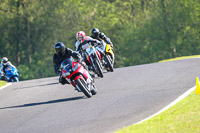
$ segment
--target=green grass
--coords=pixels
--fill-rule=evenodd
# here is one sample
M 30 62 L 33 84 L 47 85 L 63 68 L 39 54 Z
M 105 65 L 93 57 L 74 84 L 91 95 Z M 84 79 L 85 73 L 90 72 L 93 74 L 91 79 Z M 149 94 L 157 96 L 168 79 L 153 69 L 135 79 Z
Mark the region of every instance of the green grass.
M 182 100 L 167 110 L 156 116 L 150 119 L 139 124 L 132 125 L 118 131 L 115 133 L 200 133 L 200 95 L 196 95 L 196 90 L 192 92 L 192 93 Z M 160 61 L 161 62 L 172 61 L 176 60 L 192 58 L 196 58 L 200 57 L 200 55 L 195 55 L 197 56 L 190 56 L 180 57 L 172 59 Z
M 0 87 L 6 85 L 7 83 L 8 82 L 2 81 L 0 79 Z
M 136 124 L 123 129 L 117 132 L 118 133 L 200 133 L 200 95 L 196 95 L 196 91 L 193 91 L 192 93 L 180 102 L 176 104 L 169 109 L 154 117 L 150 119 L 139 124 Z
M 158 62 L 164 62 L 178 60 L 186 59 L 193 58 L 200 58 L 200 55 L 195 55 L 193 56 L 187 56 L 179 57 L 171 59 L 163 60 Z

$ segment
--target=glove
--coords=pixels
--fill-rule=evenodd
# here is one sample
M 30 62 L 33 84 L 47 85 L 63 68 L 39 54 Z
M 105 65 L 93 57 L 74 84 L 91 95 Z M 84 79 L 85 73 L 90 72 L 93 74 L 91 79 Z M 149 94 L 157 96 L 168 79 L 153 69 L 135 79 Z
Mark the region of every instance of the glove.
M 97 40 L 97 45 L 102 45 L 102 43 L 101 42 Z
M 79 63 L 83 66 L 86 66 L 86 63 L 83 61 Z

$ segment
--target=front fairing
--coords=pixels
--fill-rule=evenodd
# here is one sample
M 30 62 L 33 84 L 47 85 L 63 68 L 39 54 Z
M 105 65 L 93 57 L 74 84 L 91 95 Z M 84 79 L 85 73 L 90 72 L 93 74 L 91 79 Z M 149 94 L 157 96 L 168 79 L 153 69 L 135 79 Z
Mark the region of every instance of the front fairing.
M 64 60 L 61 64 L 62 71 L 62 75 L 65 77 L 70 75 L 72 71 L 72 58 L 68 58 Z
M 108 43 L 106 46 L 106 53 L 111 53 L 109 54 L 114 55 L 113 51 L 110 45 Z
M 99 47 L 94 48 L 96 47 L 92 46 L 86 49 L 86 50 L 88 57 L 87 58 L 89 62 L 93 62 L 89 59 L 92 58 L 92 60 L 96 60 L 94 59 L 97 58 L 101 59 L 101 56 L 99 52 L 97 51 L 99 50 L 95 50 Z
M 5 72 L 5 76 L 7 81 L 8 81 L 12 78 L 11 77 L 15 76 L 19 77 L 19 75 L 17 69 L 13 66 L 9 65 L 11 66 L 6 67 Z
M 83 67 L 81 67 L 81 66 L 78 62 L 74 62 L 72 58 L 67 58 L 69 59 L 65 59 L 61 64 L 62 72 L 62 76 L 65 78 L 70 79 L 74 74 L 80 72 L 78 73 L 82 73 L 83 69 Z
M 102 40 L 101 43 L 102 45 L 98 47 L 98 51 L 99 49 L 104 51 L 106 53 L 111 53 L 109 54 L 114 55 L 113 51 L 110 45 L 111 44 L 106 44 L 106 42 Z
M 67 80 L 75 87 L 76 87 L 76 83 L 75 82 L 78 78 L 82 78 L 85 79 L 88 85 L 91 83 L 92 79 L 88 72 L 88 71 L 85 70 L 82 65 L 81 66 L 78 62 L 74 62 L 73 59 L 70 58 L 65 60 L 61 63 L 62 72 L 62 76 Z
M 5 70 L 6 76 L 9 77 L 14 76 L 12 75 L 17 75 L 18 77 L 18 73 L 17 69 L 12 66 L 8 66 Z
M 89 56 L 95 53 L 95 51 L 96 51 L 94 46 L 90 46 L 92 47 L 88 47 L 86 50 L 86 51 Z

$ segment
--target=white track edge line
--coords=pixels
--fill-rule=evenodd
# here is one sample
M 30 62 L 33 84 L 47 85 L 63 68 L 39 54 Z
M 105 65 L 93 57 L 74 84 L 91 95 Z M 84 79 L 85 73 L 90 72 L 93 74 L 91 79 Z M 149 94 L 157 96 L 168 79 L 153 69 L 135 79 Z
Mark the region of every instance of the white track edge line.
M 170 104 L 166 106 L 162 109 L 156 113 L 151 116 L 140 121 L 134 124 L 139 124 L 157 115 L 163 112 L 171 107 L 180 101 L 187 96 L 194 90 L 196 89 L 196 86 L 193 87 L 184 93 L 176 99 L 171 103 Z
M 180 101 L 187 96 L 194 90 L 196 89 L 196 86 L 193 87 L 180 96 L 171 103 L 170 104 L 166 106 L 162 109 L 156 113 L 151 116 L 144 119 L 134 124 L 139 124 L 157 115 L 163 112 L 171 107 Z M 1 87 L 0 86 L 0 90 L 5 88 L 11 85 L 13 83 L 7 83 L 5 86 Z
M 4 86 L 0 87 L 0 90 L 5 88 L 11 85 L 13 83 L 8 83 Z

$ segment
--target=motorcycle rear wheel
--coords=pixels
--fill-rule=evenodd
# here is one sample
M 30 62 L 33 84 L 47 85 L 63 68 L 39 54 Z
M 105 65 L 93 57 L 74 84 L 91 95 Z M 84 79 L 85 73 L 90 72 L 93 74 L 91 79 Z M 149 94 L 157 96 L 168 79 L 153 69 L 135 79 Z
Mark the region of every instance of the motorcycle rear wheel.
M 75 81 L 78 86 L 85 95 L 86 96 L 89 98 L 92 96 L 92 92 L 88 90 L 88 87 L 83 80 L 79 78 L 80 79 L 78 79 Z

